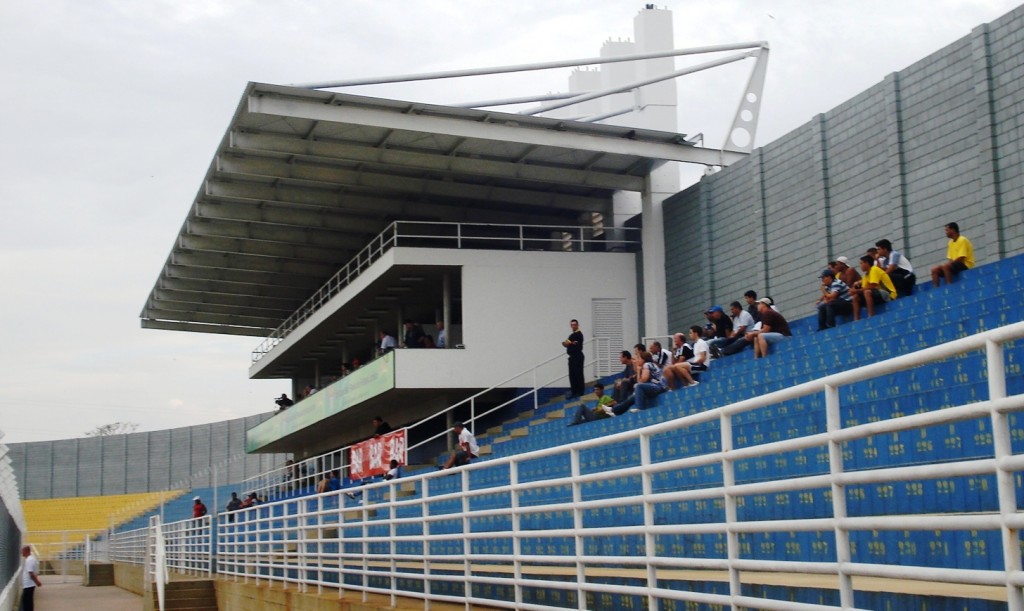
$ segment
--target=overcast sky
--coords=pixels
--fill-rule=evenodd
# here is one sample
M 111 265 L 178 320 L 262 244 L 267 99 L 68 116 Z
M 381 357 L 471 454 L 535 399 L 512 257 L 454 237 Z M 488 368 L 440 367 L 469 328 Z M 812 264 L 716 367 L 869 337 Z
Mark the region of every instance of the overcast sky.
M 3 287 L 3 334 L 0 349 L 0 423 L 4 443 L 76 437 L 102 424 L 131 420 L 143 431 L 205 423 L 272 410 L 274 396 L 289 389 L 286 381 L 248 381 L 249 354 L 258 339 L 140 329 L 138 315 L 158 275 L 247 81 L 281 84 L 591 57 L 606 39 L 632 38 L 632 19 L 644 4 L 619 0 L 366 2 L 361 0 L 36 0 L 0 2 L 0 115 L 4 124 L 0 147 L 0 207 L 0 282 Z M 757 145 L 765 144 L 903 68 L 1014 8 L 1014 0 L 912 0 L 890 1 L 678 0 L 656 5 L 673 9 L 677 48 L 764 39 L 772 48 Z M 748 61 L 680 84 L 680 131 L 705 134 L 707 145 L 721 145 L 750 65 Z M 361 88 L 352 92 L 445 103 L 564 90 L 568 69 L 524 76 L 479 78 L 456 84 L 440 81 L 418 86 Z

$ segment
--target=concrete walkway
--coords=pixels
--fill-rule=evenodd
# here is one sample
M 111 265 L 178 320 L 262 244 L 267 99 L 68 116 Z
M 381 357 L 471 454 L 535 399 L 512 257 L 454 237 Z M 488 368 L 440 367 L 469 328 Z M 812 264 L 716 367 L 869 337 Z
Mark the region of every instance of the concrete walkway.
M 81 579 L 65 584 L 60 576 L 44 576 L 40 577 L 44 585 L 36 589 L 35 604 L 37 611 L 142 611 L 144 598 L 115 586 L 106 586 L 86 587 L 81 584 Z

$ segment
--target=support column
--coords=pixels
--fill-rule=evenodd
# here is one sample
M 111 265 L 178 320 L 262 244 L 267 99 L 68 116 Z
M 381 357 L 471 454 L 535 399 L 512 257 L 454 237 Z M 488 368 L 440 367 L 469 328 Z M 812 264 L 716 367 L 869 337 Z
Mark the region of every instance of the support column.
M 977 148 L 978 178 L 976 196 L 981 208 L 983 216 L 975 221 L 984 221 L 984 228 L 973 229 L 975 233 L 992 237 L 982 242 L 990 242 L 995 249 L 994 255 L 976 257 L 979 263 L 985 260 L 1001 260 L 1007 256 L 1004 215 L 999 170 L 999 155 L 996 136 L 996 119 L 994 115 L 994 96 L 992 78 L 992 63 L 989 40 L 989 24 L 982 24 L 972 30 L 971 37 L 974 89 L 976 95 L 975 108 L 977 135 Z
M 446 336 L 445 349 L 450 348 L 453 342 L 450 323 L 451 319 L 451 300 L 450 273 L 444 272 L 442 279 L 442 320 Z
M 815 149 L 813 175 L 816 186 L 820 187 L 815 194 L 817 200 L 821 202 L 816 218 L 818 233 L 825 241 L 824 250 L 827 260 L 831 260 L 835 255 L 832 235 L 832 222 L 827 137 L 825 114 L 819 114 L 810 122 Z
M 886 77 L 884 82 L 886 145 L 887 164 L 889 176 L 889 205 L 878 209 L 881 214 L 891 214 L 892 235 L 900 238 L 895 247 L 908 257 L 912 256 L 907 218 L 908 216 L 906 194 L 905 159 L 902 125 L 902 104 L 899 73 L 892 73 Z
M 763 282 L 763 293 L 759 293 L 759 297 L 771 295 L 771 279 L 770 258 L 768 236 L 767 209 L 764 180 L 765 175 L 763 154 L 762 149 L 756 149 L 751 155 L 756 168 L 755 182 L 756 202 L 753 207 L 752 212 L 759 215 L 760 223 L 760 234 Z
M 400 347 L 403 345 L 404 337 L 403 316 L 404 310 L 400 304 L 397 310 L 395 330 L 395 338 L 398 346 Z
M 665 261 L 665 239 L 663 215 L 663 201 L 679 191 L 679 179 L 678 168 L 675 163 L 664 163 L 652 170 L 646 177 L 642 199 L 643 227 L 642 231 L 644 312 L 644 336 L 664 335 L 668 333 L 668 324 Z

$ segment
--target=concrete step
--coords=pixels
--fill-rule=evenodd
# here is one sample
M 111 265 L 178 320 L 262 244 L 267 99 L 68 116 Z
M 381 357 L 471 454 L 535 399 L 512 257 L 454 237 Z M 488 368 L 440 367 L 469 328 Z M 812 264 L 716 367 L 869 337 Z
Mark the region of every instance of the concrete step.
M 217 611 L 216 595 L 213 580 L 178 580 L 165 584 L 165 610 L 172 611 Z M 157 603 L 157 593 L 154 588 L 153 597 L 155 607 Z
M 566 408 L 561 408 L 545 413 L 542 418 L 537 418 L 530 422 L 528 426 L 534 426 L 555 420 L 560 420 L 564 418 L 566 410 Z
M 87 576 L 83 575 L 83 585 L 90 587 L 95 586 L 106 586 L 115 585 L 114 570 L 114 565 L 111 563 L 106 563 L 90 562 Z

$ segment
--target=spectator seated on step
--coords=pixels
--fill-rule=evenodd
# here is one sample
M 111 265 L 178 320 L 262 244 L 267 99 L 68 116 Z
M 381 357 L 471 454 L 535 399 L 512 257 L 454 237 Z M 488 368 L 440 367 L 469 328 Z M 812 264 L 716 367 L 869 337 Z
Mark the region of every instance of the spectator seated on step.
M 605 394 L 605 386 L 599 382 L 594 385 L 594 396 L 597 402 L 591 407 L 582 401 L 569 425 L 571 426 L 615 416 L 613 408 L 617 402 L 610 396 Z
M 819 276 L 821 284 L 821 296 L 817 303 L 818 331 L 836 326 L 836 316 L 841 315 L 850 315 L 853 311 L 852 294 L 847 286 L 840 278 L 836 277 L 831 269 L 826 268 Z
M 673 363 L 664 369 L 664 376 L 667 387 L 671 390 L 677 387 L 691 387 L 699 384 L 692 375 L 707 371 L 710 355 L 708 344 L 702 337 L 702 330 L 698 325 L 690 326 L 689 332 L 692 346 L 687 347 L 683 340 L 683 333 L 677 333 L 674 337 L 674 343 L 676 350 Z
M 792 334 L 787 321 L 775 308 L 770 296 L 759 300 L 759 313 L 761 317 L 761 328 L 753 339 L 754 351 L 754 358 L 761 358 L 769 355 L 769 347 L 774 344 L 788 339 Z
M 636 381 L 636 374 L 633 365 L 633 357 L 629 351 L 623 350 L 620 354 L 620 362 L 624 367 L 621 377 L 615 381 L 613 392 L 613 398 L 617 404 L 625 400 L 632 394 Z
M 640 354 L 639 360 L 633 363 L 638 372 L 638 380 L 632 396 L 622 403 L 614 407 L 614 412 L 619 415 L 627 410 L 634 411 L 646 409 L 652 406 L 654 399 L 659 395 L 667 390 L 661 368 L 654 362 L 654 358 L 650 352 L 645 351 Z
M 883 239 L 876 242 L 878 253 L 876 264 L 884 270 L 890 276 L 899 296 L 908 296 L 913 293 L 916 282 L 916 276 L 912 265 L 908 258 L 901 253 L 892 249 L 892 243 L 887 239 Z
M 941 279 L 945 279 L 946 283 L 950 284 L 955 276 L 965 270 L 973 268 L 975 264 L 972 244 L 968 239 L 960 234 L 958 223 L 952 222 L 945 225 L 945 234 L 948 239 L 947 248 L 947 261 L 931 269 L 933 286 L 938 287 Z
M 897 298 L 897 292 L 889 276 L 882 268 L 878 267 L 870 256 L 866 255 L 860 259 L 860 266 L 864 276 L 849 290 L 852 296 L 853 318 L 856 322 L 860 317 L 860 306 L 866 306 L 868 319 L 873 316 L 875 305 L 889 302 Z

